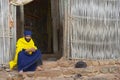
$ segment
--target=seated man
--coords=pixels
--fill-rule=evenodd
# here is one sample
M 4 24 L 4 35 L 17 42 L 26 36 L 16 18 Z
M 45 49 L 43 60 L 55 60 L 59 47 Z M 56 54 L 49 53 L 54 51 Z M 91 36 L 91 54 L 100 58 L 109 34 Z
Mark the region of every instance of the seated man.
M 30 30 L 26 30 L 24 33 L 24 37 L 20 38 L 17 42 L 16 47 L 16 52 L 14 60 L 13 60 L 9 62 L 10 68 L 11 69 L 12 69 L 17 65 L 19 73 L 20 72 L 27 71 L 42 70 L 41 66 L 42 64 L 42 58 L 41 60 L 42 56 L 40 50 L 38 50 L 36 46 L 35 46 L 33 41 L 31 37 L 32 33 Z

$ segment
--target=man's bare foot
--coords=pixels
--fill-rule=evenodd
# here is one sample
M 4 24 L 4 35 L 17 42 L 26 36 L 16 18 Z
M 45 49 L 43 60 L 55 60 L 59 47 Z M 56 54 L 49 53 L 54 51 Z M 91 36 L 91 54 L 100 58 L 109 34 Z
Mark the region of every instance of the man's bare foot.
M 23 74 L 23 70 L 19 71 L 19 74 L 22 75 Z
M 44 69 L 42 67 L 38 66 L 37 66 L 36 70 L 38 71 L 42 71 Z
M 24 73 L 22 69 L 20 72 L 19 70 L 19 73 L 22 77 L 23 75 L 23 78 L 27 77 L 27 74 L 25 72 Z

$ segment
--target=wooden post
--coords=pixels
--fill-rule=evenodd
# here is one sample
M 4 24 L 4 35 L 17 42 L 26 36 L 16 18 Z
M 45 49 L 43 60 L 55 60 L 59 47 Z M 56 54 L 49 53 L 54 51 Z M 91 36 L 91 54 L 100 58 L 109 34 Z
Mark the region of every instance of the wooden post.
M 59 10 L 58 4 L 58 0 L 51 0 L 51 12 L 53 20 L 53 52 L 56 53 L 58 52 L 58 34 L 57 29 L 59 26 L 59 15 L 58 17 L 59 13 L 58 9 Z
M 21 29 L 22 31 L 21 30 L 23 36 L 24 28 L 24 5 L 21 5 L 20 8 L 20 15 L 21 25 Z
M 65 11 L 65 16 L 64 21 L 65 19 L 64 23 L 63 32 L 63 48 L 64 46 L 63 51 L 63 56 L 66 60 L 68 56 L 67 57 L 68 51 L 68 46 L 67 42 L 68 30 L 68 0 L 65 0 L 64 3 L 65 7 L 64 5 L 65 10 L 64 13 Z

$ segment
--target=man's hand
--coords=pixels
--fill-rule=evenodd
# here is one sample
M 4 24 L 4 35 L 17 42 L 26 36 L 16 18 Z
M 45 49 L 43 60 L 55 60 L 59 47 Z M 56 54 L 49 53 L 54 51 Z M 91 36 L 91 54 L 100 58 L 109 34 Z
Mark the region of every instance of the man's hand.
M 30 52 L 30 49 L 27 49 L 24 51 L 29 52 Z
M 26 49 L 26 52 L 35 52 L 37 50 L 34 48 L 29 48 L 31 49 Z
M 31 53 L 32 52 L 35 52 L 37 50 L 34 48 L 30 48 Z

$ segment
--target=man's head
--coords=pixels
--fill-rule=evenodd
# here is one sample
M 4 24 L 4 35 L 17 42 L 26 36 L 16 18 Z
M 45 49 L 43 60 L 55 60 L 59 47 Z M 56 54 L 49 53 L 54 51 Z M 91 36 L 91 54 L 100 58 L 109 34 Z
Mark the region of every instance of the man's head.
M 29 42 L 31 39 L 32 32 L 29 30 L 25 30 L 24 32 L 24 36 L 26 41 Z

